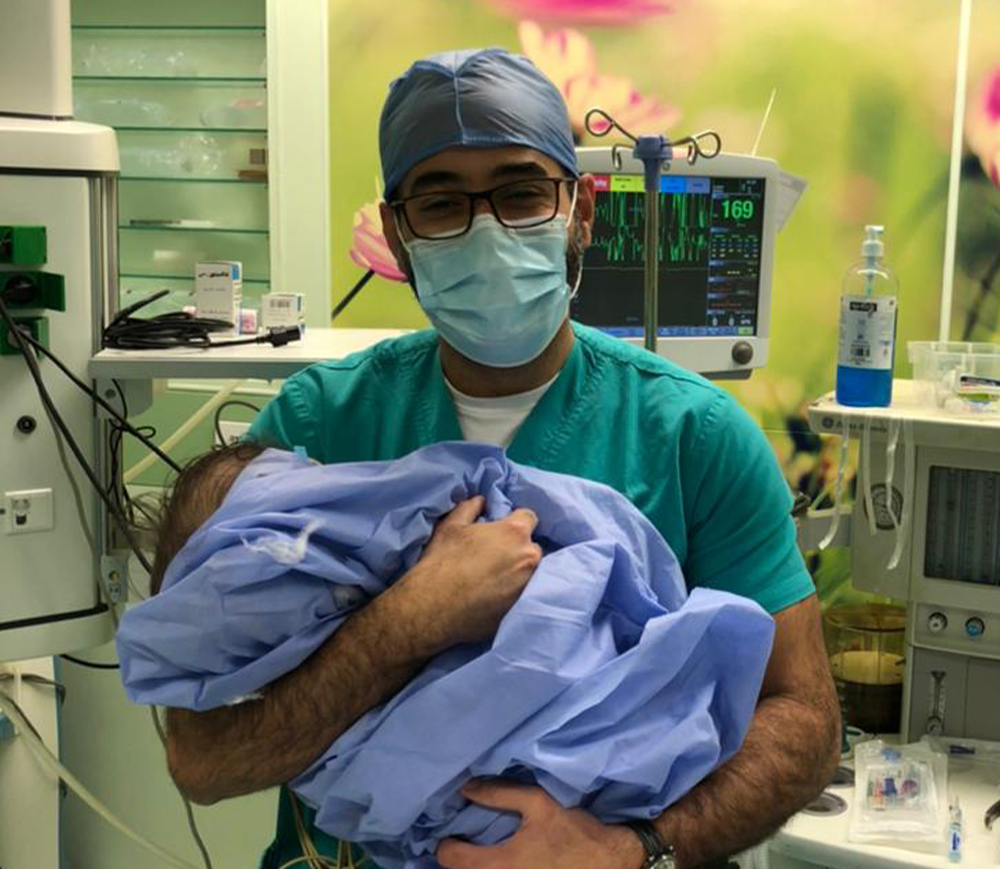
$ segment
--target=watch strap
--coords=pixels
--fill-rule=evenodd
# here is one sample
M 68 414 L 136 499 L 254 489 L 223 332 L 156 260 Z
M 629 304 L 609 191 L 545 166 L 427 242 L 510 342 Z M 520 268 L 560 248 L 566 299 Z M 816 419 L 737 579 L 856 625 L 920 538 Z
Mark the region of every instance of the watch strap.
M 660 857 L 673 857 L 673 848 L 664 841 L 652 823 L 642 819 L 637 819 L 626 822 L 626 826 L 636 833 L 642 843 L 647 855 L 647 865 L 651 864 Z

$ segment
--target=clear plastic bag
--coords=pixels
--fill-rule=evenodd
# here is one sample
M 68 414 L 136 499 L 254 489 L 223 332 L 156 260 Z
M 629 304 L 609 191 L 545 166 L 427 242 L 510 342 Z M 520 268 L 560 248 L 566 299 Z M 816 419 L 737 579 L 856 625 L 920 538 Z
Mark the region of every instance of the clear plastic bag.
M 855 795 L 853 812 L 848 831 L 848 839 L 853 842 L 882 844 L 926 851 L 942 851 L 945 845 L 945 831 L 948 821 L 947 782 L 947 757 L 924 742 L 899 746 L 891 746 L 878 739 L 855 746 Z

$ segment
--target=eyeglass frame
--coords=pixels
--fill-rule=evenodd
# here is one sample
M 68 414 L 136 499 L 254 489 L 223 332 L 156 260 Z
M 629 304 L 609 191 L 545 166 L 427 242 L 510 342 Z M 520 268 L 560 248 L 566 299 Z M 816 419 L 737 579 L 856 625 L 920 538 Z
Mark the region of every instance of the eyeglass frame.
M 430 190 L 388 202 L 387 204 L 396 215 L 401 212 L 407 228 L 415 238 L 432 241 L 443 241 L 461 237 L 470 231 L 475 217 L 475 202 L 483 198 L 488 204 L 493 215 L 499 223 L 509 229 L 534 228 L 550 222 L 558 216 L 561 202 L 561 182 L 575 186 L 579 184 L 579 178 L 560 176 L 543 176 L 541 177 L 528 177 L 507 182 L 485 190 L 475 191 L 453 190 Z M 556 182 L 556 201 L 551 216 L 537 223 L 519 226 L 510 226 L 501 218 L 491 196 L 497 191 L 514 185 L 534 182 L 532 181 L 549 181 Z M 470 202 L 468 222 L 464 230 L 453 235 L 439 236 L 429 236 L 421 235 L 414 230 L 405 206 L 407 202 L 428 196 L 445 194 L 466 196 Z M 570 195 L 570 205 L 574 204 L 575 198 L 571 190 Z

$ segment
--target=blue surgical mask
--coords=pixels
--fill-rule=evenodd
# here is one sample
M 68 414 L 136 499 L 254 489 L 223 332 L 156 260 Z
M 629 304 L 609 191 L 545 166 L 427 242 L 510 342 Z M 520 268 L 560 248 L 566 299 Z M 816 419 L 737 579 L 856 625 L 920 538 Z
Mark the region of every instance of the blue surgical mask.
M 541 354 L 554 337 L 566 317 L 571 294 L 566 275 L 567 219 L 561 215 L 541 226 L 518 229 L 504 227 L 490 214 L 476 215 L 468 232 L 458 238 L 437 240 L 413 239 L 405 243 L 411 260 L 420 305 L 445 341 L 468 359 L 490 367 L 507 368 L 526 364 Z

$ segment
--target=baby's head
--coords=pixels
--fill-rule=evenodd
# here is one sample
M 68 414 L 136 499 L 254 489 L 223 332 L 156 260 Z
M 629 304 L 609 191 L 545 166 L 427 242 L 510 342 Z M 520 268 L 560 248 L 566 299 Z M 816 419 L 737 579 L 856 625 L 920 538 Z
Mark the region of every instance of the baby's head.
M 266 449 L 251 442 L 238 442 L 230 445 L 219 447 L 193 460 L 181 470 L 162 506 L 156 528 L 156 547 L 150 582 L 151 595 L 158 593 L 165 573 L 170 563 L 193 533 L 219 508 L 233 483 L 245 467 Z

